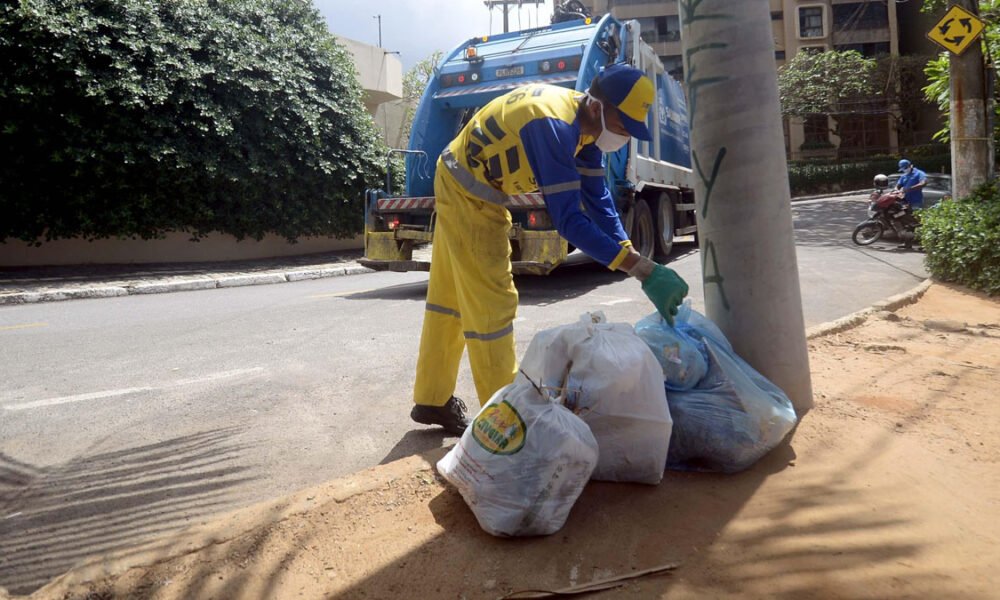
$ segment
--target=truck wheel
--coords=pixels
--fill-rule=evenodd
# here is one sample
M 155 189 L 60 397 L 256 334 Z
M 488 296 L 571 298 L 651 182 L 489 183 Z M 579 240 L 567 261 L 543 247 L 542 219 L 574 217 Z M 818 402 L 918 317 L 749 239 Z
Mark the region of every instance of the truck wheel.
M 630 236 L 634 249 L 644 257 L 653 259 L 656 247 L 656 229 L 652 213 L 646 200 L 637 200 L 633 208 L 634 214 Z
M 675 216 L 673 199 L 669 193 L 665 192 L 660 194 L 657 203 L 657 230 L 658 234 L 656 238 L 658 255 L 664 260 L 668 257 L 671 251 L 674 237 L 675 223 Z

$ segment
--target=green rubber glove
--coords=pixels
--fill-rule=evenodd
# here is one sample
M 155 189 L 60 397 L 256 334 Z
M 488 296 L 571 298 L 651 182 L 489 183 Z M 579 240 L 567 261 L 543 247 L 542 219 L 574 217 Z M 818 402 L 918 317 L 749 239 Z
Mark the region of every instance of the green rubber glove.
M 657 263 L 650 274 L 642 280 L 642 289 L 661 315 L 669 324 L 673 326 L 673 317 L 678 313 L 678 308 L 689 291 L 688 284 L 674 271 Z

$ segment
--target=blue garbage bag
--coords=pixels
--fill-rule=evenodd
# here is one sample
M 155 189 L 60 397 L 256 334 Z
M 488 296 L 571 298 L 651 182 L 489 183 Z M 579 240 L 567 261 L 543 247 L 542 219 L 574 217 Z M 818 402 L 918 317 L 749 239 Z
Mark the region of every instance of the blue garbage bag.
M 667 390 L 686 390 L 694 387 L 706 375 L 708 368 L 708 355 L 704 343 L 700 338 L 688 334 L 686 325 L 678 321 L 677 327 L 670 327 L 658 312 L 641 319 L 635 326 L 636 333 L 651 350 L 662 368 Z
M 705 374 L 691 387 L 681 388 L 665 379 L 666 396 L 673 422 L 667 465 L 667 469 L 734 473 L 747 469 L 780 443 L 795 425 L 797 418 L 791 403 L 786 394 L 737 355 L 719 328 L 704 316 L 685 305 L 681 307 L 673 327 L 661 321 L 657 334 L 662 339 L 682 334 L 695 342 L 700 354 L 703 348 L 706 365 Z M 687 357 L 695 364 L 699 360 L 690 353 L 680 353 L 681 358 Z M 651 338 L 650 324 L 646 323 L 646 336 Z

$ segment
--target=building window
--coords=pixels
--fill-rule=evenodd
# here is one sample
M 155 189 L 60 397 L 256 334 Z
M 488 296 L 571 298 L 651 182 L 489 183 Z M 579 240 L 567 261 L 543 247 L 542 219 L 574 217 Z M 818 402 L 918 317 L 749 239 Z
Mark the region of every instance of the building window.
M 681 55 L 672 55 L 670 56 L 661 56 L 660 59 L 665 71 L 675 79 L 679 81 L 683 81 L 683 63 Z
M 671 16 L 667 15 L 666 18 L 666 26 L 664 34 L 667 42 L 674 41 L 680 41 L 681 37 L 681 34 L 679 17 L 675 15 Z
M 844 4 L 836 4 L 832 5 L 833 15 L 833 25 L 835 31 L 845 31 L 879 29 L 885 29 L 889 27 L 889 17 L 887 5 L 879 2 L 856 2 Z
M 799 52 L 802 52 L 816 54 L 827 51 L 826 46 L 820 45 L 816 46 L 803 46 L 798 49 Z
M 775 59 L 778 60 L 785 60 L 786 56 L 786 54 L 784 50 L 777 50 L 779 51 L 775 51 Z
M 799 18 L 799 37 L 805 39 L 826 37 L 824 23 L 824 8 L 821 6 L 804 6 L 798 8 Z
M 675 42 L 680 41 L 680 25 L 678 16 L 669 16 L 643 17 L 636 19 L 640 25 L 640 37 L 648 43 L 665 42 Z
M 890 123 L 888 114 L 858 114 L 856 115 L 845 115 L 840 118 L 839 131 L 841 140 L 838 151 L 839 155 L 845 157 L 868 156 L 880 153 L 888 153 L 892 151 L 890 144 Z
M 889 55 L 891 52 L 891 47 L 889 42 L 873 42 L 871 43 L 845 44 L 839 44 L 834 47 L 838 51 L 848 51 L 853 50 L 859 53 L 866 58 L 873 58 L 884 55 Z
M 804 141 L 801 147 L 803 149 L 814 149 L 831 148 L 832 144 L 829 139 L 829 132 L 828 117 L 825 115 L 808 115 L 804 121 Z
M 771 19 L 772 21 L 783 20 L 783 11 L 771 11 L 770 16 L 771 14 Z

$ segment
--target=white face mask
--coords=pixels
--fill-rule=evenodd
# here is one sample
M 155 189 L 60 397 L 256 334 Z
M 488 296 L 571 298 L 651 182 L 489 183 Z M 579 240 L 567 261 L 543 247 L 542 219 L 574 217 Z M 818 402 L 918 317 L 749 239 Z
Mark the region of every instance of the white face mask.
M 624 146 L 629 141 L 630 136 L 615 133 L 607 129 L 604 115 L 603 104 L 601 101 L 588 94 L 588 97 L 600 105 L 601 122 L 602 130 L 595 142 L 596 146 L 604 152 L 609 153 L 615 152 Z

